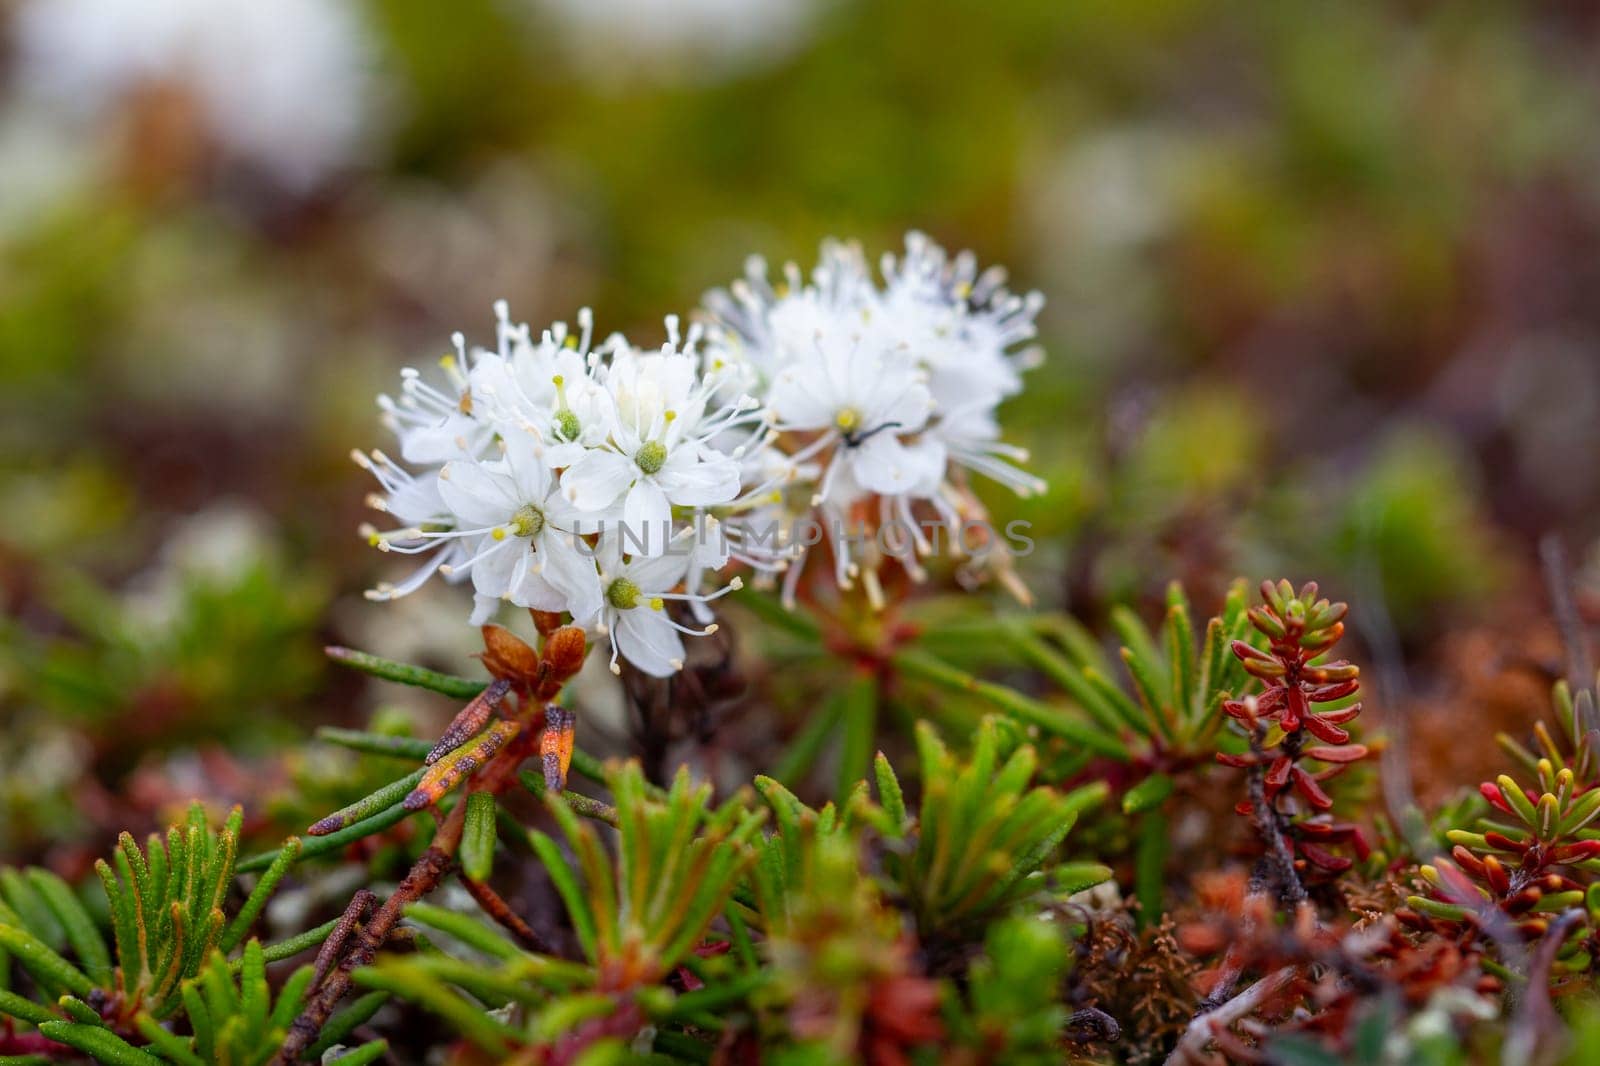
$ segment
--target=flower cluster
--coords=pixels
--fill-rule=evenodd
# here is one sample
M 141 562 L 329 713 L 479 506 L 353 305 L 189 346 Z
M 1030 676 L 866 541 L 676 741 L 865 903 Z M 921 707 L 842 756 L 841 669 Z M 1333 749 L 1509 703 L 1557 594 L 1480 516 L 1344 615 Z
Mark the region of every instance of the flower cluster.
M 718 595 L 674 591 L 690 581 L 689 568 L 720 568 L 727 560 L 723 538 L 698 535 L 715 522 L 703 509 L 733 503 L 741 492 L 741 457 L 747 443 L 763 441 L 759 403 L 746 396 L 723 397 L 726 375 L 705 366 L 697 349 L 699 329 L 680 335 L 676 319 L 667 320 L 668 342 L 656 351 L 640 350 L 617 335 L 592 349 L 592 317 L 582 312 L 576 334 L 559 322 L 536 339 L 526 326 L 513 324 L 501 303 L 497 348 L 469 350 L 458 335 L 455 355 L 443 359 L 444 383 L 435 385 L 408 369 L 399 398 L 381 397 L 386 420 L 398 437 L 404 466 L 378 451 L 354 457 L 378 479 L 383 490 L 368 501 L 403 524 L 386 532 L 363 530 L 382 550 L 427 556 L 423 565 L 399 585 L 379 585 L 368 597 L 384 601 L 412 592 L 436 572 L 454 581 L 470 577 L 476 597 L 473 624 L 487 622 L 502 600 L 547 613 L 570 613 L 575 623 L 611 636 L 613 667 L 619 653 L 645 672 L 664 677 L 682 667 L 682 633 L 706 633 L 675 620 L 665 606 L 669 600 L 702 604 Z
M 886 254 L 877 285 L 859 246 L 828 242 L 808 282 L 792 263 L 775 286 L 761 258 L 751 258 L 742 281 L 708 295 L 708 348 L 765 404 L 775 431 L 778 474 L 806 491 L 781 493 L 771 505 L 791 522 L 808 513 L 833 554 L 833 578 L 847 588 L 858 576 L 876 603 L 878 569 L 890 556 L 916 578 L 922 575 L 917 559 L 935 552 L 934 535 L 942 528 L 953 551 L 979 557 L 1006 579 L 1004 546 L 991 537 L 976 543 L 962 531 L 984 525 L 984 510 L 965 484 L 967 470 L 988 476 L 1024 495 L 1042 490 L 1043 483 L 1014 465 L 1028 458 L 1023 450 L 1002 441 L 996 411 L 1000 402 L 1021 390 L 1021 372 L 1040 358 L 1036 347 L 1020 347 L 1033 338 L 1041 294 L 1013 295 L 1003 286 L 1004 272 L 994 267 L 980 273 L 970 252 L 951 257 L 924 235 L 911 233 L 902 259 Z M 802 569 L 796 566 L 785 576 L 785 601 L 792 604 Z
M 470 349 L 459 334 L 439 382 L 407 369 L 399 396 L 380 398 L 386 422 L 399 438 L 400 461 L 375 451 L 354 456 L 381 484 L 369 503 L 398 520 L 397 528 L 363 532 L 380 549 L 426 557 L 410 577 L 368 593 L 383 601 L 413 592 L 436 573 L 453 582 L 470 578 L 476 595 L 473 624 L 487 622 L 502 601 L 544 612 L 570 614 L 574 624 L 611 638 L 613 670 L 622 656 L 646 673 L 664 677 L 683 667 L 683 635 L 710 632 L 709 601 L 740 585 L 739 577 L 708 593 L 709 577 L 734 564 L 772 575 L 785 570 L 791 599 L 808 546 L 826 543 L 841 587 L 861 582 L 880 603 L 877 570 L 886 557 L 872 540 L 891 521 L 903 537 L 905 570 L 920 577 L 916 556 L 933 552 L 930 525 L 949 530 L 951 544 L 971 548 L 961 533 L 983 514 L 961 471 L 983 472 L 1025 493 L 1040 484 L 1010 463 L 1024 455 L 1000 441 L 995 406 L 1020 388 L 1020 371 L 1032 355 L 1012 350 L 1031 335 L 1040 299 L 1007 294 L 997 270 L 979 274 L 969 254 L 950 259 L 923 236 L 911 235 L 904 260 L 885 259 L 882 288 L 874 284 L 858 249 L 829 243 L 809 285 L 792 268 L 782 296 L 754 264 L 744 282 L 708 297 L 709 328 L 666 319 L 667 342 L 658 350 L 639 349 L 618 333 L 594 344 L 592 314 L 580 311 L 575 331 L 558 322 L 537 336 L 499 304 L 496 347 Z M 667 606 L 681 602 L 703 629 L 685 625 Z M 865 539 L 869 544 L 858 561 L 850 549 Z

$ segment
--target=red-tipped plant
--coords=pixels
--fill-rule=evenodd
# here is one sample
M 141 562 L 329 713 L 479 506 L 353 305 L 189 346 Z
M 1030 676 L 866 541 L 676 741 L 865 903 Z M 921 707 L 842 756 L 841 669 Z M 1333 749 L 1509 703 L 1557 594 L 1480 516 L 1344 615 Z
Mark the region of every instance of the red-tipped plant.
M 1233 642 L 1232 650 L 1247 672 L 1262 682 L 1264 691 L 1248 698 L 1224 700 L 1221 709 L 1243 726 L 1250 740 L 1247 754 L 1218 753 L 1218 762 L 1250 771 L 1250 797 L 1236 807 L 1240 813 L 1254 818 L 1267 848 L 1267 863 L 1282 898 L 1294 901 L 1304 896 L 1300 878 L 1308 874 L 1334 875 L 1351 866 L 1351 858 L 1330 852 L 1329 846 L 1349 844 L 1362 859 L 1369 849 L 1358 827 L 1333 819 L 1334 801 L 1321 784 L 1368 755 L 1367 747 L 1352 742 L 1345 725 L 1360 715 L 1358 667 L 1343 660 L 1325 661 L 1325 656 L 1342 637 L 1347 605 L 1317 598 L 1318 586 L 1310 582 L 1297 593 L 1287 581 L 1262 583 L 1263 603 L 1249 610 L 1249 620 L 1267 642 L 1264 650 L 1242 640 Z

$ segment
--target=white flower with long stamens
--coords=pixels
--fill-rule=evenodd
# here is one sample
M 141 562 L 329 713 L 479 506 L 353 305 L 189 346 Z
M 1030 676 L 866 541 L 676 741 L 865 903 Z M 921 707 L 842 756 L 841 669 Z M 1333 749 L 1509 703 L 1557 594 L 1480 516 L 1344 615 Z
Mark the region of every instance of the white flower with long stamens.
M 453 337 L 456 353 L 439 360 L 447 382 L 443 388 L 428 383 L 417 370 L 408 367 L 402 370 L 402 389 L 399 398 L 382 395 L 378 400 L 385 424 L 398 437 L 402 457 L 409 463 L 420 464 L 442 463 L 454 459 L 481 455 L 493 439 L 495 427 L 475 414 L 470 383 L 470 364 L 463 336 L 458 333 Z
M 888 320 L 904 333 L 906 342 L 928 372 L 928 384 L 938 412 L 928 431 L 945 445 L 952 461 L 991 478 L 1025 496 L 1044 491 L 1044 482 L 1011 464 L 1028 460 L 1026 450 L 1001 442 L 996 407 L 1022 389 L 1022 373 L 1041 362 L 1042 353 L 1035 345 L 1012 351 L 1036 337 L 1035 319 L 1044 302 L 1041 294 L 1014 295 L 1004 287 L 1005 271 L 995 266 L 979 273 L 973 253 L 963 252 L 952 258 L 922 233 L 908 234 L 905 257 L 883 256 L 884 302 Z
M 487 620 L 501 600 L 544 611 L 569 611 L 579 620 L 598 612 L 600 592 L 594 561 L 578 537 L 554 476 L 531 435 L 512 429 L 502 439 L 504 457 L 493 461 L 457 460 L 447 464 L 438 476 L 438 492 L 456 521 L 456 529 L 439 537 L 469 538 L 474 546 L 471 557 L 452 566 L 450 573 L 470 572 L 477 598 L 474 624 Z
M 782 550 L 722 528 L 722 516 L 736 523 L 754 507 L 756 497 L 740 495 L 746 471 L 758 482 L 776 471 L 763 452 L 775 436 L 759 403 L 732 386 L 738 369 L 701 359 L 698 326 L 681 339 L 675 319 L 668 319 L 668 341 L 660 351 L 640 352 L 618 335 L 591 349 L 592 316 L 580 311 L 576 333 L 557 323 L 536 338 L 499 303 L 496 346 L 470 349 L 457 336 L 455 356 L 444 361 L 448 385 L 433 387 L 408 370 L 400 399 L 383 401 L 386 419 L 421 472 L 414 475 L 379 453 L 359 458 L 384 488 L 369 501 L 404 524 L 386 532 L 364 529 L 372 542 L 388 551 L 428 556 L 426 563 L 400 586 L 381 585 L 372 596 L 386 600 L 413 590 L 435 572 L 453 580 L 472 579 L 476 595 L 473 623 L 486 621 L 502 601 L 572 616 L 574 623 L 612 635 L 614 664 L 622 658 L 661 676 L 682 666 L 682 635 L 707 633 L 674 622 L 665 604 L 680 600 L 704 621 L 710 621 L 706 604 L 740 585 L 738 579 L 714 592 L 700 592 L 732 559 L 774 570 Z
M 682 669 L 685 653 L 681 635 L 702 636 L 716 632 L 715 623 L 698 630 L 673 621 L 668 609 L 669 602 L 685 602 L 695 608 L 743 586 L 737 577 L 717 592 L 707 595 L 675 591 L 682 583 L 691 558 L 687 543 L 689 531 L 684 531 L 669 550 L 655 556 L 624 556 L 620 537 L 613 533 L 603 536 L 596 551 L 603 597 L 594 628 L 611 639 L 611 672 L 620 673 L 619 654 L 644 673 L 664 678 Z
M 870 345 L 863 352 L 862 334 L 817 338 L 817 356 L 779 371 L 768 399 L 778 429 L 820 433 L 807 448 L 819 450 L 836 444 L 815 495 L 815 502 L 846 501 L 864 493 L 925 496 L 934 493 L 945 468 L 945 454 L 938 442 L 919 436 L 935 407 L 920 370 L 900 352 Z
M 368 598 L 377 601 L 397 599 L 414 591 L 441 569 L 450 580 L 452 565 L 467 559 L 466 548 L 462 541 L 454 539 L 442 541 L 428 536 L 453 530 L 454 520 L 439 491 L 437 470 L 414 475 L 400 467 L 381 451 L 373 451 L 370 456 L 354 450 L 352 459 L 378 480 L 384 492 L 371 494 L 367 501 L 372 508 L 393 516 L 403 523 L 399 528 L 381 532 L 369 525 L 363 527 L 362 532 L 371 544 L 383 551 L 410 554 L 426 553 L 428 557 L 424 564 L 398 585 L 385 582 L 366 592 Z
M 474 401 L 486 419 L 521 424 L 545 443 L 544 458 L 552 470 L 572 465 L 590 449 L 603 445 L 609 432 L 605 391 L 595 376 L 604 352 L 623 343 L 614 337 L 600 350 L 591 350 L 593 315 L 586 307 L 578 312 L 578 332 L 572 333 L 562 321 L 554 324 L 535 341 L 527 324 L 512 324 L 505 301 L 496 301 L 498 344 L 496 352 L 479 350 L 470 376 Z
M 609 433 L 603 446 L 587 451 L 562 475 L 562 489 L 573 506 L 582 511 L 618 518 L 633 547 L 647 555 L 661 554 L 672 534 L 674 505 L 695 508 L 727 503 L 738 497 L 741 482 L 739 456 L 720 453 L 711 442 L 732 428 L 759 420 L 758 403 L 746 395 L 714 409 L 709 402 L 716 383 L 702 374 L 694 347 L 699 331 L 691 330 L 687 345 L 679 349 L 676 320 L 668 318 L 669 341 L 660 352 L 618 351 L 604 374 Z
M 1043 483 L 1014 464 L 1026 461 L 1026 452 L 1001 440 L 996 408 L 1021 389 L 1021 373 L 1038 360 L 1036 349 L 1017 347 L 1032 339 L 1041 297 L 1010 295 L 997 268 L 980 272 L 970 252 L 951 258 L 926 237 L 912 233 L 903 258 L 884 257 L 882 287 L 875 283 L 857 246 L 826 242 L 818 265 L 805 280 L 794 265 L 785 266 L 783 285 L 769 283 L 764 262 L 752 257 L 741 280 L 705 298 L 711 321 L 706 355 L 746 373 L 765 404 L 792 470 L 747 490 L 744 499 L 775 488 L 790 495 L 808 467 L 818 468 L 810 495 L 841 586 L 861 576 L 872 596 L 882 551 L 867 551 L 852 559 L 856 530 L 897 526 L 912 550 L 895 554 L 914 578 L 922 573 L 917 557 L 933 552 L 915 511 L 929 512 L 955 532 L 968 515 L 983 513 L 958 467 L 982 473 L 1024 495 L 1042 490 Z M 786 599 L 792 600 L 800 575 L 797 563 L 784 578 Z

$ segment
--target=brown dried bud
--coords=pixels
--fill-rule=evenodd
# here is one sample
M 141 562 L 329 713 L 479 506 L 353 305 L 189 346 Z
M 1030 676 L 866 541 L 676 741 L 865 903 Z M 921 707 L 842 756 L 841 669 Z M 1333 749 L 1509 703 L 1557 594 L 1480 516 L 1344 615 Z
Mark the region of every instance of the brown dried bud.
M 535 625 L 537 632 L 542 636 L 548 636 L 559 628 L 562 624 L 562 614 L 558 612 L 552 612 L 530 609 L 530 614 Z
M 548 669 L 548 681 L 559 686 L 573 676 L 581 669 L 586 651 L 586 639 L 583 629 L 573 626 L 563 626 L 550 633 L 544 647 L 543 657 Z
M 525 695 L 538 683 L 540 658 L 536 650 L 505 628 L 493 623 L 481 627 L 485 650 L 481 658 L 485 666 L 494 677 L 508 680 L 519 694 Z

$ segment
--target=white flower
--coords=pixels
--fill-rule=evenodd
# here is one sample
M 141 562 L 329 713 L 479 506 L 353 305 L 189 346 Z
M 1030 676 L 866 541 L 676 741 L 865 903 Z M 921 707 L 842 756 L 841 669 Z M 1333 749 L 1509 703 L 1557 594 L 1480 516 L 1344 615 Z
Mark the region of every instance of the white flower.
M 451 573 L 470 572 L 477 596 L 474 624 L 487 620 L 501 600 L 544 611 L 570 611 L 575 619 L 586 620 L 599 610 L 600 589 L 593 559 L 576 535 L 553 474 L 530 435 L 513 430 L 503 437 L 504 458 L 493 461 L 455 460 L 445 465 L 438 478 L 439 493 L 457 523 L 455 531 L 435 537 L 469 538 L 474 544 L 473 556 L 451 567 Z
M 616 352 L 604 378 L 608 435 L 603 445 L 586 452 L 562 476 L 562 490 L 575 508 L 593 514 L 612 515 L 620 501 L 620 521 L 633 546 L 646 555 L 663 553 L 671 536 L 674 505 L 695 508 L 727 503 L 739 495 L 741 477 L 738 457 L 717 451 L 711 439 L 756 417 L 757 402 L 741 395 L 735 402 L 710 411 L 709 402 L 714 384 L 701 375 L 698 357 L 693 351 L 697 331 L 691 330 L 688 346 L 678 349 L 676 320 L 668 319 L 669 340 L 659 353 L 646 353 L 631 349 Z
M 544 459 L 553 470 L 575 463 L 588 449 L 603 445 L 609 432 L 605 388 L 594 379 L 603 351 L 591 351 L 593 316 L 588 308 L 579 309 L 577 334 L 569 333 L 564 322 L 556 322 L 534 342 L 527 324 L 512 325 L 505 300 L 495 302 L 499 339 L 496 352 L 476 350 L 469 384 L 478 416 L 488 420 L 518 423 L 545 442 Z M 615 337 L 606 344 L 606 351 L 623 343 Z
M 837 444 L 815 495 L 815 502 L 847 501 L 862 494 L 930 496 L 935 492 L 945 469 L 944 448 L 934 439 L 919 436 L 933 411 L 933 401 L 920 372 L 902 352 L 870 345 L 862 351 L 863 334 L 818 339 L 820 350 L 816 357 L 788 366 L 776 376 L 768 401 L 779 429 L 817 431 L 821 434 L 808 448 Z
M 670 550 L 655 556 L 636 555 L 625 559 L 620 537 L 610 533 L 601 538 L 597 553 L 603 599 L 594 628 L 612 639 L 611 670 L 620 673 L 619 654 L 641 671 L 662 678 L 683 669 L 684 648 L 680 634 L 709 635 L 717 630 L 715 623 L 697 631 L 672 620 L 666 605 L 672 601 L 687 602 L 697 607 L 743 586 L 737 577 L 726 587 L 708 596 L 672 591 L 683 581 L 690 558 L 686 536 L 679 536 Z
M 1001 442 L 996 407 L 1022 389 L 1022 372 L 1038 363 L 1043 355 L 1034 347 L 1012 350 L 1036 337 L 1035 319 L 1044 301 L 1037 291 L 1019 297 L 1004 289 L 1005 270 L 994 266 L 980 273 L 971 252 L 963 252 L 952 259 L 922 233 L 908 234 L 905 258 L 883 257 L 885 312 L 928 372 L 928 384 L 938 411 L 929 433 L 945 445 L 953 461 L 999 481 L 1024 496 L 1044 490 L 1044 482 L 1003 460 L 1027 461 L 1026 451 Z
M 473 408 L 464 338 L 458 332 L 453 338 L 457 353 L 439 360 L 447 381 L 443 390 L 426 382 L 418 371 L 409 367 L 402 369 L 402 391 L 398 400 L 385 394 L 377 397 L 384 423 L 398 437 L 402 459 L 415 464 L 441 463 L 455 458 L 480 456 L 494 437 L 494 425 L 476 416 Z
M 841 587 L 860 576 L 877 600 L 876 568 L 884 553 L 872 545 L 872 534 L 892 524 L 915 551 L 895 554 L 914 578 L 922 573 L 915 557 L 935 550 L 918 523 L 916 511 L 931 512 L 955 534 L 966 519 L 984 514 L 958 467 L 982 473 L 1025 495 L 1042 489 L 1042 482 L 1013 464 L 1025 461 L 1026 452 L 1001 440 L 996 408 L 1021 388 L 1021 373 L 1037 360 L 1037 350 L 1019 347 L 1034 336 L 1034 319 L 1043 300 L 1036 294 L 1018 298 L 1003 288 L 1004 273 L 996 268 L 980 272 L 970 252 L 951 258 L 925 236 L 912 233 L 903 258 L 885 257 L 877 285 L 858 246 L 828 242 L 808 279 L 791 263 L 780 287 L 768 282 L 765 263 L 752 257 L 742 279 L 705 297 L 710 319 L 706 356 L 742 376 L 765 405 L 790 469 L 759 478 L 740 501 L 806 484 Z M 796 564 L 784 578 L 785 599 L 792 601 L 801 571 Z
M 50 104 L 68 119 L 104 124 L 145 89 L 183 92 L 203 123 L 206 134 L 227 155 L 246 162 L 296 193 L 311 187 L 354 158 L 372 122 L 370 80 L 372 47 L 356 3 L 340 0 L 28 0 L 16 14 L 19 84 L 24 93 Z
M 356 458 L 383 486 L 368 502 L 403 523 L 387 532 L 364 529 L 371 542 L 385 551 L 428 556 L 425 564 L 399 585 L 381 585 L 368 595 L 387 601 L 415 590 L 435 572 L 456 581 L 470 576 L 477 597 L 472 622 L 485 622 L 502 601 L 549 612 L 569 612 L 575 623 L 613 636 L 613 666 L 621 656 L 648 672 L 663 676 L 682 665 L 682 634 L 706 633 L 673 622 L 664 604 L 682 600 L 700 619 L 709 622 L 708 603 L 740 585 L 738 579 L 709 594 L 700 591 L 734 559 L 765 570 L 780 567 L 784 549 L 747 536 L 737 523 L 757 506 L 761 494 L 740 496 L 746 473 L 759 482 L 773 473 L 769 426 L 758 402 L 742 392 L 730 397 L 728 366 L 706 367 L 697 350 L 699 327 L 680 338 L 675 319 L 667 319 L 668 341 L 659 352 L 639 352 L 618 335 L 591 350 L 592 316 L 581 311 L 576 334 L 558 322 L 535 339 L 526 325 L 513 324 L 503 302 L 496 305 L 498 341 L 493 349 L 469 348 L 458 334 L 455 355 L 443 360 L 447 384 L 437 388 L 407 370 L 401 397 L 381 402 L 408 460 L 423 469 L 414 474 L 377 452 Z M 714 509 L 736 524 L 725 529 Z
M 1043 484 L 1006 461 L 1025 461 L 1026 452 L 1001 442 L 995 409 L 1021 388 L 1021 373 L 1039 359 L 1036 349 L 1012 350 L 1035 336 L 1034 319 L 1043 301 L 1036 292 L 1020 298 L 1006 291 L 999 267 L 980 272 L 970 252 L 951 258 L 923 234 L 911 233 L 904 258 L 884 257 L 882 289 L 875 285 L 858 247 L 828 241 L 807 283 L 793 265 L 787 266 L 782 292 L 767 281 L 765 262 L 752 257 L 742 280 L 705 298 L 712 320 L 709 350 L 716 359 L 741 369 L 767 389 L 764 397 L 780 427 L 837 436 L 805 441 L 802 454 L 819 457 L 825 472 L 817 496 L 838 503 L 864 492 L 932 500 L 938 494 L 948 459 L 994 478 L 1023 494 L 1039 491 Z M 839 469 L 820 453 L 837 440 L 850 452 Z
M 367 503 L 373 509 L 392 515 L 403 524 L 397 529 L 381 532 L 366 524 L 361 531 L 369 543 L 383 551 L 407 554 L 428 554 L 425 563 L 398 585 L 383 582 L 366 593 L 367 598 L 376 601 L 393 600 L 412 593 L 443 567 L 445 576 L 452 581 L 452 565 L 467 559 L 466 546 L 461 540 L 424 539 L 424 534 L 445 532 L 453 529 L 454 521 L 438 490 L 438 470 L 431 470 L 419 475 L 412 474 L 375 449 L 369 456 L 358 451 L 351 452 L 352 459 L 377 479 L 384 492 L 368 496 Z

